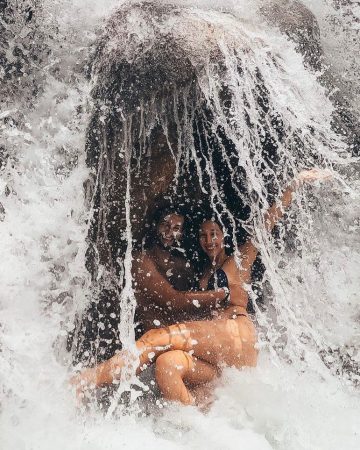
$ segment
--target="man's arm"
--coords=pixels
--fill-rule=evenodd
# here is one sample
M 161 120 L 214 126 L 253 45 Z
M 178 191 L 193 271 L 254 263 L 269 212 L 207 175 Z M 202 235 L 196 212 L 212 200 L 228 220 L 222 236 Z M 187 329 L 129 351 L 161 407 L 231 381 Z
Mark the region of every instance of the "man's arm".
M 142 293 L 140 295 L 150 301 L 163 307 L 170 307 L 174 310 L 189 311 L 195 311 L 200 307 L 204 307 L 213 308 L 219 306 L 222 301 L 226 298 L 227 294 L 225 290 L 221 289 L 217 291 L 189 291 L 187 292 L 177 291 L 159 272 L 151 257 L 142 254 L 139 258 L 135 259 L 133 266 L 134 280 L 137 284 L 134 287 Z

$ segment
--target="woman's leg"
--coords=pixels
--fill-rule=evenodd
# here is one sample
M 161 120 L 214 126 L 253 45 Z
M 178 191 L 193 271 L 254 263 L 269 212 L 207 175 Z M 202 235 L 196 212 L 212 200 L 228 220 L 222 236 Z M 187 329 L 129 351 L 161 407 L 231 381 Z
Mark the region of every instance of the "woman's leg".
M 159 388 L 165 399 L 174 401 L 178 401 L 184 404 L 193 404 L 197 401 L 190 392 L 187 386 L 196 386 L 202 383 L 207 383 L 213 380 L 218 374 L 218 369 L 214 366 L 206 362 L 193 357 L 189 353 L 179 350 L 172 350 L 164 353 L 157 358 L 155 375 Z
M 252 366 L 256 365 L 257 353 L 254 347 L 256 340 L 255 327 L 247 317 L 240 317 L 236 319 L 224 319 L 209 321 L 190 322 L 159 329 L 150 330 L 141 337 L 136 343 L 139 353 L 140 363 L 136 373 L 141 372 L 145 366 L 155 361 L 161 354 L 172 350 L 191 351 L 194 356 L 215 366 L 223 363 L 230 366 L 240 367 L 245 365 Z M 129 357 L 127 353 L 121 352 L 93 369 L 87 369 L 70 381 L 82 391 L 82 386 L 99 385 L 106 383 L 110 383 L 119 378 L 120 372 Z
M 204 321 L 188 322 L 160 329 L 151 330 L 146 333 L 138 340 L 136 344 L 140 354 L 140 365 L 138 370 L 141 371 L 141 367 L 155 361 L 159 355 L 170 350 L 181 350 L 187 352 L 191 351 L 194 356 L 216 366 L 220 363 L 224 363 L 230 366 L 252 366 L 256 365 L 256 361 L 257 351 L 255 350 L 256 336 L 255 327 L 249 318 L 245 317 L 240 317 L 236 319 L 224 319 L 209 321 Z

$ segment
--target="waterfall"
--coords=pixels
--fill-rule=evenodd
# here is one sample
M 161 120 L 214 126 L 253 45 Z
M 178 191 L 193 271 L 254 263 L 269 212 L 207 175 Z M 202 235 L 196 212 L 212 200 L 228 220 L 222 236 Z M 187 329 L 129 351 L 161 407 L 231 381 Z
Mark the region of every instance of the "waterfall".
M 1 113 L 0 162 L 1 295 L 0 300 L 0 405 L 3 448 L 114 448 L 125 443 L 131 448 L 165 445 L 169 448 L 200 448 L 206 442 L 210 448 L 246 447 L 260 449 L 358 448 L 357 425 L 360 369 L 359 338 L 360 182 L 355 120 L 359 88 L 349 50 L 339 48 L 331 33 L 335 30 L 340 39 L 356 36 L 357 9 L 326 0 L 302 2 L 315 16 L 320 26 L 321 64 L 312 67 L 285 30 L 260 11 L 274 4 L 294 7 L 295 2 L 227 2 L 223 6 L 215 1 L 145 3 L 109 1 L 105 6 L 93 1 L 9 1 L 0 6 Z M 191 408 L 167 407 L 164 415 L 143 417 L 140 389 L 130 366 L 105 417 L 95 400 L 88 411 L 77 411 L 68 380 L 73 370 L 109 356 L 101 333 L 107 324 L 99 308 L 92 323 L 93 336 L 87 336 L 82 327 L 90 306 L 106 290 L 120 315 L 110 334 L 115 344 L 134 352 L 133 320 L 136 306 L 131 276 L 132 254 L 141 250 L 148 220 L 159 199 L 183 206 L 196 221 L 203 213 L 212 212 L 226 227 L 234 247 L 250 235 L 260 250 L 262 271 L 249 289 L 259 336 L 260 359 L 257 369 L 226 369 L 216 391 L 216 402 L 207 416 Z M 265 229 L 263 213 L 302 169 L 315 166 L 332 170 L 332 182 L 299 188 L 292 206 L 272 236 Z M 124 391 L 131 392 L 130 407 L 117 407 Z M 196 258 L 196 248 L 189 246 L 189 252 Z M 342 74 L 339 52 L 345 61 Z

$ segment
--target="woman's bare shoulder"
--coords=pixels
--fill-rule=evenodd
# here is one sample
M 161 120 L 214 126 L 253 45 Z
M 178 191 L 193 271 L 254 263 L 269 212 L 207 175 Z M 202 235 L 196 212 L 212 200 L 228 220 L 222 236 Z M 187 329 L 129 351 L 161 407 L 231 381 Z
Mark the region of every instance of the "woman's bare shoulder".
M 226 260 L 222 266 L 222 268 L 224 271 L 231 270 L 234 268 L 236 268 L 236 263 L 235 256 L 233 255 L 229 256 L 228 256 Z
M 240 279 L 246 279 L 248 275 L 249 271 L 247 267 L 243 267 L 241 258 L 234 255 L 230 255 L 227 259 L 223 265 L 222 268 L 225 272 L 228 278 L 229 282 L 233 282 L 238 283 Z

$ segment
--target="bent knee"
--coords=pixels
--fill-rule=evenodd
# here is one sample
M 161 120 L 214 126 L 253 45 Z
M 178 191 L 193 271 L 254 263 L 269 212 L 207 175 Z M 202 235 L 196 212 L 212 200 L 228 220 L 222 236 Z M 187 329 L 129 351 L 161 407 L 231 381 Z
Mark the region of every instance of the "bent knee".
M 175 350 L 164 353 L 157 358 L 156 363 L 156 374 L 163 373 L 173 373 L 175 372 L 184 373 L 194 367 L 194 363 L 191 356 L 187 353 L 183 351 L 179 350 Z
M 146 346 L 146 347 L 157 346 L 162 346 L 168 344 L 169 338 L 169 334 L 167 330 L 162 328 L 158 329 L 152 329 L 148 331 L 140 338 L 138 342 L 140 342 Z

